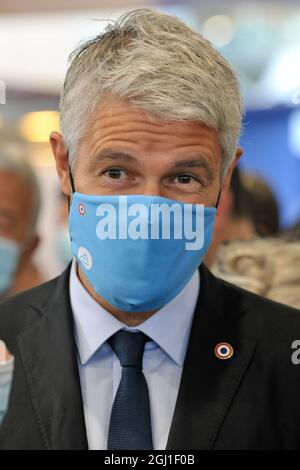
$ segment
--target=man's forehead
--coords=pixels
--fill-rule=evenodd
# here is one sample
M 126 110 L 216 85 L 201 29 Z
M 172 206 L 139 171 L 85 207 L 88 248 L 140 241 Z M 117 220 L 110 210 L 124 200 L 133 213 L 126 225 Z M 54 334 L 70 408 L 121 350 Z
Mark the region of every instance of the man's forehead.
M 89 146 L 93 154 L 98 153 L 101 147 L 109 145 L 114 147 L 127 146 L 138 149 L 163 151 L 167 150 L 172 151 L 195 153 L 196 146 L 204 146 L 209 152 L 221 154 L 219 135 L 217 131 L 209 128 L 200 123 L 188 121 L 173 121 L 162 120 L 158 118 L 152 119 L 146 112 L 127 103 L 120 104 L 108 104 L 107 110 L 104 104 L 97 109 L 93 115 L 86 138 L 83 139 L 82 144 Z
M 201 134 L 205 134 L 214 137 L 218 135 L 217 131 L 208 127 L 202 123 L 194 121 L 174 119 L 162 118 L 134 105 L 127 101 L 121 99 L 119 100 L 113 98 L 110 100 L 105 100 L 97 107 L 93 113 L 90 127 L 98 127 L 99 125 L 105 129 L 105 127 L 116 127 L 121 126 L 129 128 L 140 125 L 152 128 L 152 131 L 159 135 L 164 133 L 176 131 L 176 134 L 183 134 L 187 136 L 194 133 Z

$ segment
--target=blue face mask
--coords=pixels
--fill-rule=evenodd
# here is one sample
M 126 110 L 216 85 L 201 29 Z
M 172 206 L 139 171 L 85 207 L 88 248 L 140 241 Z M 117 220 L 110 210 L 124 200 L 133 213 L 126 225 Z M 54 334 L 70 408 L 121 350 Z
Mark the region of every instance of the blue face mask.
M 187 204 L 161 197 L 140 195 L 118 196 L 98 196 L 82 194 L 75 192 L 71 204 L 69 218 L 72 251 L 86 277 L 97 293 L 113 306 L 125 312 L 143 312 L 161 307 L 173 299 L 185 286 L 201 263 L 211 241 L 216 213 L 216 208 L 208 208 L 197 204 Z
M 6 238 L 0 237 L 0 295 L 1 295 L 9 290 L 13 283 L 15 274 L 19 262 L 21 249 L 19 245 L 16 242 Z

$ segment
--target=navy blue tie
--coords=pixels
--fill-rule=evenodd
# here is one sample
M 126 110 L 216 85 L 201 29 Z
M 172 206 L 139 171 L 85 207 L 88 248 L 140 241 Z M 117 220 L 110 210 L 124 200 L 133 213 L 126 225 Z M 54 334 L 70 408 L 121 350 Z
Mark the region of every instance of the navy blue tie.
M 150 407 L 147 383 L 142 370 L 144 347 L 149 338 L 141 332 L 135 332 L 119 331 L 111 337 L 108 341 L 110 345 L 120 361 L 122 368 L 122 377 L 115 398 L 112 409 L 109 428 L 108 443 L 108 450 L 153 450 L 151 424 Z

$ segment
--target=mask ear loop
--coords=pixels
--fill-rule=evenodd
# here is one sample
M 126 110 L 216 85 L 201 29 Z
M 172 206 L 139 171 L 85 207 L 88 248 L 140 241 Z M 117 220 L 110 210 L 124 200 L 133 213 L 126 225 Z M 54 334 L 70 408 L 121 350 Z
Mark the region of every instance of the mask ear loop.
M 69 162 L 69 154 L 67 149 L 68 170 L 69 177 L 71 189 L 72 191 L 72 195 L 76 192 L 75 189 L 74 181 L 71 169 Z M 70 214 L 71 197 L 69 195 L 68 198 L 68 214 Z M 71 244 L 72 242 L 72 238 L 70 230 L 70 227 L 69 229 L 69 233 Z
M 218 209 L 218 207 L 222 191 L 222 187 L 219 192 L 216 204 L 215 203 L 215 208 Z
M 74 181 L 69 162 L 69 154 L 67 150 L 68 169 L 69 178 L 70 182 L 71 189 L 73 195 L 76 192 L 75 189 Z M 70 213 L 70 196 L 68 196 L 68 209 Z
M 69 154 L 67 150 L 68 169 L 69 177 L 70 181 L 70 185 L 72 190 L 73 195 L 76 192 L 75 189 L 74 181 L 69 162 Z

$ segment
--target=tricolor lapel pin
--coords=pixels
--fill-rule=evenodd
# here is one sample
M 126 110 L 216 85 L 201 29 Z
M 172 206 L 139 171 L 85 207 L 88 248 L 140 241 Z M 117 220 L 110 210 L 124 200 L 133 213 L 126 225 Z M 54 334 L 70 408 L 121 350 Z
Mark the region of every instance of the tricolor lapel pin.
M 221 342 L 216 345 L 214 350 L 216 357 L 222 360 L 230 359 L 233 355 L 233 348 L 230 344 L 225 342 Z

